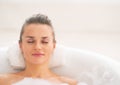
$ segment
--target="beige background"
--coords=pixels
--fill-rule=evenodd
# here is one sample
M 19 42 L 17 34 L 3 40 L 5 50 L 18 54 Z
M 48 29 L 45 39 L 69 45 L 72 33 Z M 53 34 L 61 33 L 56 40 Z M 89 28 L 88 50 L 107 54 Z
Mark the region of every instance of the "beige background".
M 10 46 L 13 42 L 14 41 L 18 40 L 19 34 L 20 29 L 25 19 L 33 14 L 40 13 L 47 14 L 52 21 L 53 25 L 55 29 L 57 41 L 59 43 L 68 46 L 96 52 L 105 55 L 114 59 L 120 62 L 120 1 L 118 0 L 111 0 L 108 2 L 105 0 L 98 1 L 92 0 L 93 1 L 85 0 L 86 1 L 80 0 L 73 0 L 68 1 L 64 0 L 59 1 L 53 0 L 50 1 L 46 0 L 42 1 L 40 0 L 36 1 L 34 0 L 34 3 L 32 0 L 28 2 L 23 0 L 13 0 L 9 1 L 5 0 L 1 0 L 0 3 L 0 47 Z

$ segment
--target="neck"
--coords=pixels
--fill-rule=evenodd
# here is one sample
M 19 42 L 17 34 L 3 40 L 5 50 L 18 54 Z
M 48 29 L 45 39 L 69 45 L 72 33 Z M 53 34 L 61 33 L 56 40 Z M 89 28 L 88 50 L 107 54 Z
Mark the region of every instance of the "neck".
M 48 67 L 48 64 L 41 65 L 31 64 L 27 65 L 29 64 L 25 65 L 27 66 L 24 72 L 23 72 L 26 77 L 39 78 L 37 77 L 42 78 L 47 78 L 53 75 L 53 74 Z

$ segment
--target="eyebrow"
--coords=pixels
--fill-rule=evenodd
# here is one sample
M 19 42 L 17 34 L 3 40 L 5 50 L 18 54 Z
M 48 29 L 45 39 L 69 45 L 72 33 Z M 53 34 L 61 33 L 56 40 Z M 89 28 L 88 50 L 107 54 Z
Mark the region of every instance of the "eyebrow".
M 35 38 L 32 36 L 26 36 L 26 38 Z
M 48 39 L 48 37 L 44 36 L 46 37 L 42 37 L 42 39 Z
M 34 36 L 26 36 L 26 38 L 30 38 L 34 39 Z M 48 39 L 48 37 L 46 36 L 40 38 L 44 39 Z

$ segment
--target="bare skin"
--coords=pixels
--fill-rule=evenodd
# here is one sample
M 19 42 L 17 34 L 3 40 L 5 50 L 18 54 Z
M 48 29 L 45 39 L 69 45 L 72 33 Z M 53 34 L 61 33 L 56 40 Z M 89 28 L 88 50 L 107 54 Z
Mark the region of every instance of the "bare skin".
M 16 74 L 4 74 L 0 75 L 0 85 L 11 85 L 20 81 L 24 79 L 26 77 L 22 76 L 21 77 L 21 72 L 20 74 L 18 73 Z M 54 84 L 52 85 L 56 84 L 59 84 L 66 83 L 70 85 L 77 85 L 77 82 L 75 80 L 65 77 L 59 76 L 55 74 L 52 74 L 51 77 L 46 78 L 42 78 L 43 79 L 47 80 L 52 83 Z M 40 77 L 36 77 L 39 78 L 41 79 Z M 34 78 L 35 78 L 35 77 L 34 76 Z
M 22 36 L 22 42 L 19 43 L 20 47 L 21 50 L 24 56 L 26 64 L 26 66 L 25 70 L 17 73 L 10 74 L 6 74 L 0 75 L 0 85 L 11 85 L 18 82 L 27 77 L 28 78 L 38 78 L 47 80 L 53 83 L 54 85 L 54 83 L 58 84 L 63 83 L 68 83 L 70 85 L 77 85 L 77 83 L 76 81 L 69 78 L 63 77 L 60 76 L 54 73 L 50 70 L 48 66 L 49 62 L 50 59 L 55 47 L 56 42 L 53 42 L 53 37 L 51 29 L 51 27 L 47 25 L 43 24 L 31 24 L 26 26 L 24 32 Z

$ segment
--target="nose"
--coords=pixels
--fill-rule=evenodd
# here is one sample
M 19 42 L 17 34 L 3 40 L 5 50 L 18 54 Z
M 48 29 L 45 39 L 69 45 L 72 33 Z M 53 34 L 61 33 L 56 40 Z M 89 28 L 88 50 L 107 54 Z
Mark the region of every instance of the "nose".
M 41 50 L 42 46 L 40 43 L 35 43 L 35 45 L 34 49 L 37 50 Z

